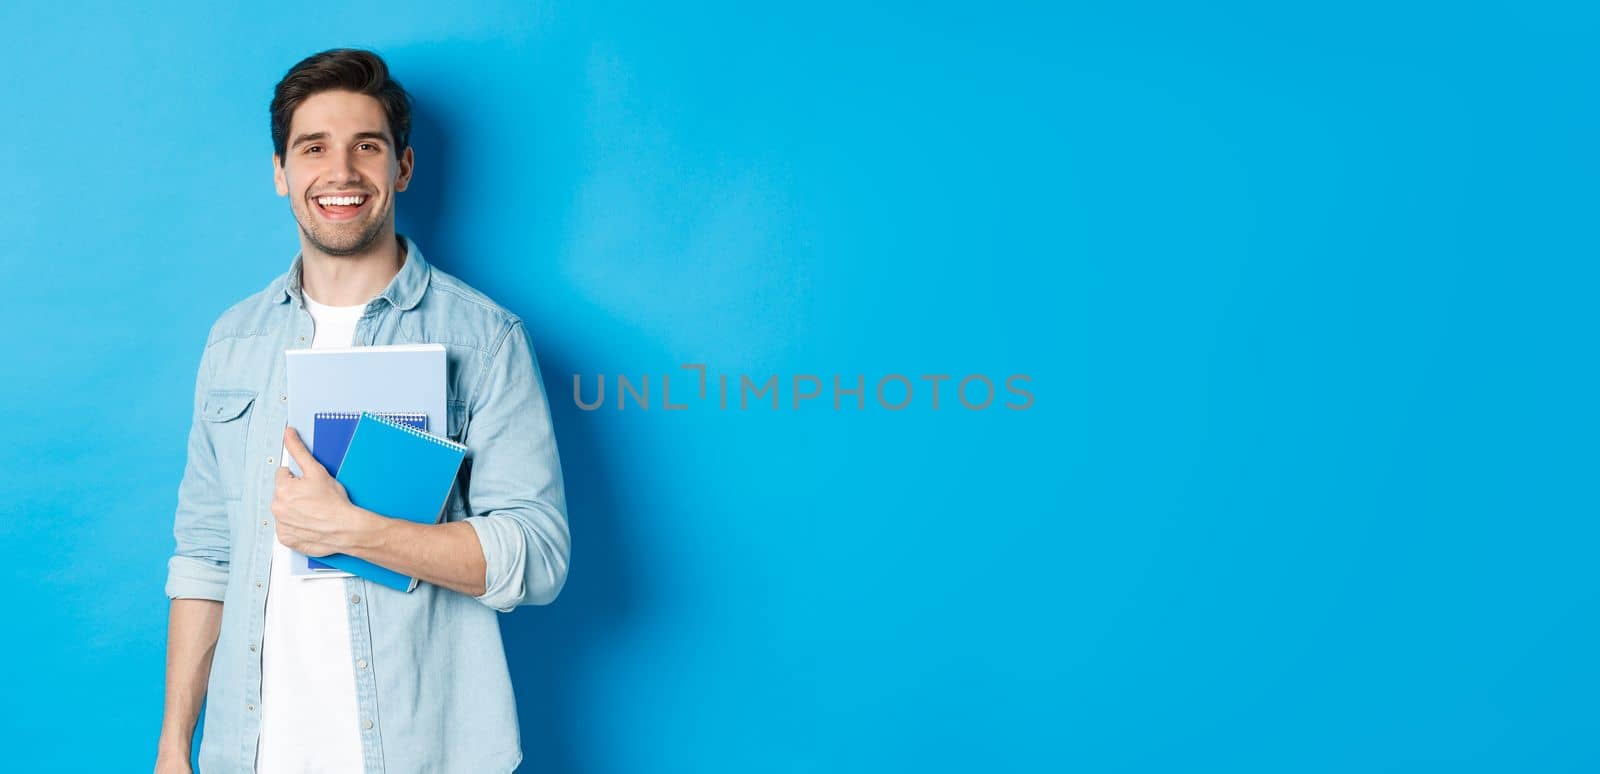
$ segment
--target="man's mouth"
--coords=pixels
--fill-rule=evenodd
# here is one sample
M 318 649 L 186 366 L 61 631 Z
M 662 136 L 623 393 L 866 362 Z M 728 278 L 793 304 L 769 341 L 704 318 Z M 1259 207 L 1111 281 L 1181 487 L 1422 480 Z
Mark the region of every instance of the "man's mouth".
M 346 194 L 344 195 L 326 195 L 317 197 L 312 200 L 325 219 L 335 221 L 349 220 L 355 218 L 372 198 L 365 194 Z

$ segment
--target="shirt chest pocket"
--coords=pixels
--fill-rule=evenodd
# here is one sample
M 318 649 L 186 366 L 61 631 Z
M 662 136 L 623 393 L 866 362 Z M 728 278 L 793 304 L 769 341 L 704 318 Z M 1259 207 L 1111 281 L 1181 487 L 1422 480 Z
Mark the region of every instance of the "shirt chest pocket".
M 245 458 L 250 410 L 257 396 L 255 391 L 239 389 L 216 389 L 208 392 L 202 405 L 200 417 L 205 423 L 215 456 L 219 483 L 225 500 L 241 499 L 245 475 Z

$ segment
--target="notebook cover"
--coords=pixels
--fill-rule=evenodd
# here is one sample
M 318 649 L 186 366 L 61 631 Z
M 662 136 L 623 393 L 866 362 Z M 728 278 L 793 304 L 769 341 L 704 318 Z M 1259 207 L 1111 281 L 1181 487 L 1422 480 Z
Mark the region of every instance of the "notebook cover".
M 387 419 L 371 412 L 362 412 L 336 475 L 353 504 L 390 518 L 402 518 L 422 524 L 435 524 L 442 514 L 459 469 L 464 459 L 467 447 Z M 354 556 L 337 553 L 318 558 L 324 563 L 398 590 L 411 591 L 417 583 L 416 579 Z
M 447 362 L 445 346 L 434 344 L 386 345 L 285 350 L 288 424 L 296 429 L 308 448 L 316 448 L 314 415 L 319 412 L 426 412 L 429 430 L 444 437 L 447 426 Z M 303 473 L 291 456 L 283 461 L 297 477 Z
M 312 455 L 331 475 L 335 476 L 346 451 L 360 416 L 360 412 L 317 412 L 314 416 L 314 425 Z M 382 416 L 423 431 L 427 431 L 427 414 L 422 412 L 377 412 Z M 305 557 L 305 569 L 321 571 L 323 575 L 338 569 L 315 558 Z

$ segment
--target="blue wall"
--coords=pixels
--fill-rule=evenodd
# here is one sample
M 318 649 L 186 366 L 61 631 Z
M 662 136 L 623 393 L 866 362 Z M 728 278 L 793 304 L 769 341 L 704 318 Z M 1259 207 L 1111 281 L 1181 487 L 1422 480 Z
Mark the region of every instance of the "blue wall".
M 530 772 L 1382 771 L 1592 771 L 1600 766 L 1595 572 L 1597 151 L 1595 16 L 1572 7 L 1346 4 L 1290 12 L 1273 3 L 1002 7 L 623 3 L 313 3 L 287 2 L 229 11 L 54 3 L 0 8 L 0 257 L 7 280 L 0 325 L 10 335 L 0 405 L 14 441 L 0 446 L 6 683 L 0 714 L 7 770 L 137 771 L 150 767 L 160 722 L 166 605 L 162 590 L 196 365 L 209 323 L 286 268 L 298 245 L 286 202 L 272 193 L 267 107 L 274 81 L 302 55 L 344 44 L 377 48 L 417 98 L 416 177 L 399 222 L 432 259 L 527 319 L 554 405 L 575 536 L 571 578 L 557 604 L 504 616 Z M 674 402 L 690 396 L 688 362 L 737 378 L 910 375 L 918 390 L 907 409 L 832 410 L 831 397 L 777 410 L 691 401 L 688 410 L 578 410 L 571 376 L 673 374 Z M 965 410 L 945 388 L 936 411 L 920 374 L 1030 375 L 1030 408 Z

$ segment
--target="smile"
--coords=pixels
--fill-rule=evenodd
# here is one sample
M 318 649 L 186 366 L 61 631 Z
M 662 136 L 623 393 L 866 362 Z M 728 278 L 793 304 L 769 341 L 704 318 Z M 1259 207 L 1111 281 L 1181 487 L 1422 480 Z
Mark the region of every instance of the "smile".
M 325 219 L 333 221 L 349 220 L 355 218 L 371 200 L 370 196 L 363 194 L 349 194 L 345 195 L 328 195 L 316 197 L 312 200 Z

